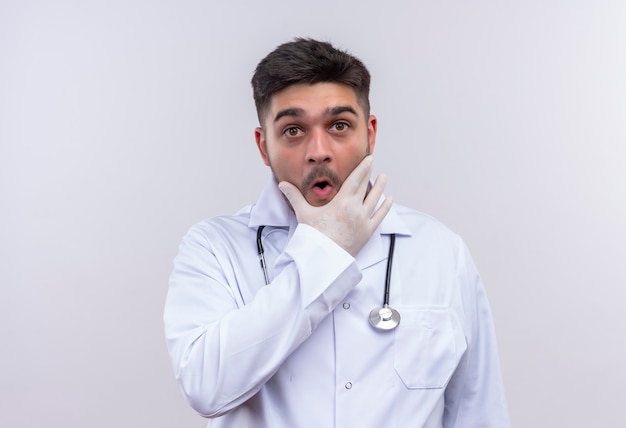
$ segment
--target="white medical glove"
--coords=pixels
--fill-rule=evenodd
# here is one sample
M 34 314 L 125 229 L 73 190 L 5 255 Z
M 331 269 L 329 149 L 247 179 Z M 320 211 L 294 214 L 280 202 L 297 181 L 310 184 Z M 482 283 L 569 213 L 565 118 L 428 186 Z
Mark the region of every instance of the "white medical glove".
M 354 257 L 365 244 L 390 210 L 392 203 L 391 198 L 386 198 L 374 213 L 376 205 L 383 192 L 386 182 L 386 177 L 380 174 L 368 194 L 368 182 L 373 169 L 373 159 L 371 155 L 364 158 L 358 166 L 350 173 L 333 199 L 325 205 L 318 207 L 310 205 L 296 186 L 288 182 L 280 182 L 278 186 L 292 206 L 296 215 L 298 222 L 314 227 L 326 235 Z

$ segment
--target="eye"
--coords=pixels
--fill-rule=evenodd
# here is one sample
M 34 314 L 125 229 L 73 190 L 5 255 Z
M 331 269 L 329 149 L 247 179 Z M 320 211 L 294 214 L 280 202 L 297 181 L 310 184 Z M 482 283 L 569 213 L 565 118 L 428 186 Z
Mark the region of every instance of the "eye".
M 336 131 L 341 132 L 342 132 L 346 131 L 350 126 L 348 123 L 344 122 L 336 122 L 330 127 Z
M 283 131 L 283 134 L 288 137 L 296 137 L 301 135 L 301 129 L 297 127 L 289 127 Z

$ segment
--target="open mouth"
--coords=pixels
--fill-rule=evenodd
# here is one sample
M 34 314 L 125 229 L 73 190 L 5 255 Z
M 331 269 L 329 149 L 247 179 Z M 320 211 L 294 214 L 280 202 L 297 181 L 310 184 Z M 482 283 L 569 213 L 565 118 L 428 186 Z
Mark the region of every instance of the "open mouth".
M 318 181 L 314 182 L 310 188 L 312 193 L 314 194 L 317 199 L 321 200 L 325 200 L 329 199 L 332 195 L 334 187 L 330 180 L 322 178 Z
M 314 187 L 316 187 L 323 190 L 324 189 L 330 184 L 328 181 L 321 181 L 314 184 Z
M 336 173 L 326 166 L 319 166 L 310 172 L 303 181 L 302 190 L 308 192 L 319 201 L 327 201 L 331 199 L 336 191 L 340 188 L 341 182 Z

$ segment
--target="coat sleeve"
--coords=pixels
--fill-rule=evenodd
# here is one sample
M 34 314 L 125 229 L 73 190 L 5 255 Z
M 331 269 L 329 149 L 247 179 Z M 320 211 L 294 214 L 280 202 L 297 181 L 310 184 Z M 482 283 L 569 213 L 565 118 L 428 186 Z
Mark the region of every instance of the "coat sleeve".
M 510 424 L 499 362 L 494 325 L 489 304 L 482 281 L 466 246 L 461 242 L 458 260 L 457 276 L 463 302 L 466 337 L 468 348 L 446 389 L 445 397 L 444 428 L 474 427 L 491 428 L 508 428 Z
M 175 259 L 164 310 L 165 333 L 175 375 L 188 402 L 197 412 L 206 417 L 216 417 L 228 412 L 254 395 L 272 376 L 286 359 L 314 330 L 339 302 L 360 280 L 362 275 L 353 258 L 323 234 L 306 225 L 298 225 L 285 250 L 276 262 L 275 272 L 279 272 L 269 285 L 262 287 L 246 305 L 238 305 L 235 294 L 238 287 L 230 282 L 244 280 L 245 274 L 235 278 L 226 274 L 206 233 L 192 228 L 184 238 Z M 258 259 L 246 260 L 247 266 L 236 266 L 242 272 L 249 269 L 259 270 Z

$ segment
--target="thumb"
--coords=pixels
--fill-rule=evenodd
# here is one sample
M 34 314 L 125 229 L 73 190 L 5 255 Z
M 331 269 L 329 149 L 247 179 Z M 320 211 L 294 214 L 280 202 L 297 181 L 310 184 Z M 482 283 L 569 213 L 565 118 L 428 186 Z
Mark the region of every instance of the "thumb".
M 295 212 L 298 213 L 299 209 L 305 201 L 304 197 L 296 186 L 286 181 L 282 181 L 277 185 L 286 198 L 291 205 Z

